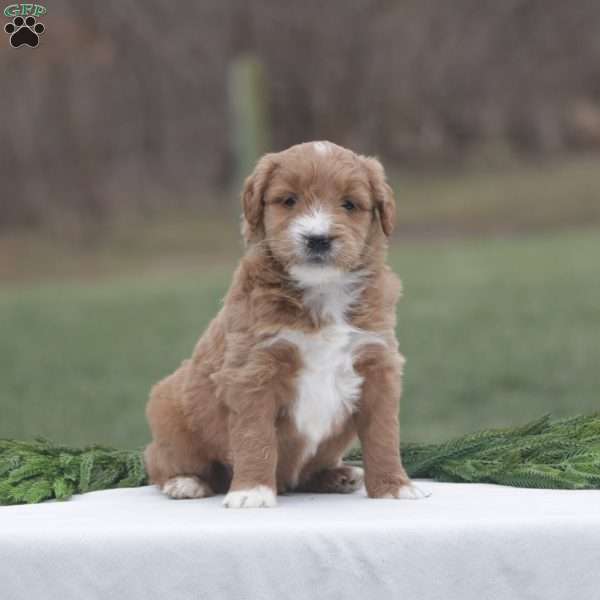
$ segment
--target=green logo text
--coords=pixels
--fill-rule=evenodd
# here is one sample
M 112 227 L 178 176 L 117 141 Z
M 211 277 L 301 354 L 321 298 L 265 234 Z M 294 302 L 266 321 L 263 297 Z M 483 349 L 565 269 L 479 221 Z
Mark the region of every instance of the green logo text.
M 37 17 L 41 16 L 47 13 L 47 9 L 42 5 L 38 4 L 24 3 L 19 4 L 14 4 L 7 6 L 4 10 L 4 16 L 9 17 L 24 16 L 22 17 L 31 15 Z

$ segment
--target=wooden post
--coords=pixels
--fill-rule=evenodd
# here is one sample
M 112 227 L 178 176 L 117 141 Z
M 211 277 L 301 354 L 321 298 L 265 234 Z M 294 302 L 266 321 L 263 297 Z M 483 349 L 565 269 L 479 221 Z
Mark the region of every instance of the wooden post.
M 268 111 L 267 86 L 263 67 L 256 57 L 249 55 L 243 55 L 232 61 L 229 70 L 229 100 L 231 116 L 230 142 L 235 162 L 234 179 L 233 183 L 238 190 L 244 179 L 252 170 L 259 157 L 269 149 Z

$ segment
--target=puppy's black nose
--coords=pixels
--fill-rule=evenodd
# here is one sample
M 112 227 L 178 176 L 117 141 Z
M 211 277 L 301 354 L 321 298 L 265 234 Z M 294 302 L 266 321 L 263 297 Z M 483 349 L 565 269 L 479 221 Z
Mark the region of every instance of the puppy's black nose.
M 331 238 L 324 236 L 306 236 L 306 244 L 309 251 L 316 254 L 320 254 L 328 252 L 331 248 Z

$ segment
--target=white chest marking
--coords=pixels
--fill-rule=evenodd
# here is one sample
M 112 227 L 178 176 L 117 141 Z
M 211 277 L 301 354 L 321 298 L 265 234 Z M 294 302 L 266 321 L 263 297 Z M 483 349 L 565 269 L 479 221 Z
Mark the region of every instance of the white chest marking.
M 329 319 L 327 324 L 315 333 L 305 333 L 290 329 L 281 330 L 273 341 L 284 339 L 295 345 L 300 353 L 303 363 L 297 382 L 297 396 L 292 406 L 291 415 L 299 432 L 307 440 L 304 461 L 314 455 L 320 443 L 353 412 L 360 395 L 363 381 L 353 366 L 359 347 L 371 343 L 384 343 L 380 335 L 356 328 L 345 321 L 345 310 L 359 298 L 361 274 L 346 274 L 336 277 L 324 267 L 316 267 L 313 276 L 320 272 L 322 279 L 316 286 L 306 272 L 298 270 L 295 275 L 301 275 L 301 283 L 312 282 L 305 287 L 304 300 L 310 309 Z
M 303 361 L 303 367 L 297 379 L 297 395 L 292 410 L 292 416 L 298 430 L 307 440 L 306 457 L 314 455 L 320 442 L 331 434 L 334 429 L 338 425 L 354 411 L 362 386 L 362 377 L 355 372 L 353 365 L 358 345 L 365 342 L 365 337 L 374 337 L 366 332 L 360 332 L 346 324 L 333 324 L 321 329 L 318 333 L 305 334 L 289 330 L 281 333 L 280 336 L 295 344 L 299 351 Z

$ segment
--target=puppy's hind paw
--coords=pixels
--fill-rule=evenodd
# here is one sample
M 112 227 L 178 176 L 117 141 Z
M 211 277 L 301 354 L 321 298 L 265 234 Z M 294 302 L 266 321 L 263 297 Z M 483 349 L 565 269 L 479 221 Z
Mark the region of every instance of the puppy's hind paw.
M 187 499 L 208 497 L 215 494 L 208 484 L 197 476 L 176 476 L 166 481 L 162 487 L 162 491 L 171 498 L 176 499 Z
M 268 486 L 260 485 L 253 488 L 242 490 L 229 491 L 222 504 L 227 508 L 263 508 L 276 506 L 276 499 L 274 491 Z
M 351 493 L 362 487 L 364 476 L 363 468 L 347 465 L 342 466 L 326 469 L 313 474 L 307 482 L 298 487 L 298 491 L 313 493 Z
M 361 488 L 363 484 L 364 476 L 363 468 L 351 466 L 347 466 L 345 467 L 341 467 L 337 482 L 336 481 L 335 491 L 339 493 L 351 493 Z

